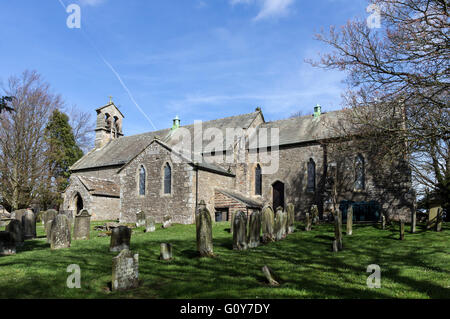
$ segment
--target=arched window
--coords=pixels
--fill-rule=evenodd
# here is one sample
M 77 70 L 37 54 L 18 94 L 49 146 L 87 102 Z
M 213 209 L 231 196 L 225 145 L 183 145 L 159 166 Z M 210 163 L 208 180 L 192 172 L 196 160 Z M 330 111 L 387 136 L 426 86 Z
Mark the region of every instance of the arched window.
M 255 194 L 258 195 L 262 195 L 262 179 L 261 168 L 259 164 L 258 164 L 255 169 Z
M 139 172 L 139 195 L 145 195 L 145 193 L 146 173 L 145 169 L 142 165 Z
M 307 166 L 307 191 L 310 192 L 315 192 L 316 171 L 316 166 L 314 161 L 311 157 L 310 159 Z
M 167 163 L 164 168 L 164 194 L 171 194 L 171 168 L 169 164 Z
M 355 160 L 355 190 L 364 190 L 365 188 L 365 164 L 364 157 L 360 154 L 358 154 Z

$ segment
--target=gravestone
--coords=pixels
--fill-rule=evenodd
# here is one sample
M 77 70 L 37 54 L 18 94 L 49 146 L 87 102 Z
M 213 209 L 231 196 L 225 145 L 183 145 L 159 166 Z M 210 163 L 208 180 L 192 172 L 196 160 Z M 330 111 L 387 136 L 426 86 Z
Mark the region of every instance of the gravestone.
M 69 221 L 70 229 L 72 229 L 74 222 L 74 218 L 73 211 L 71 210 L 61 210 L 57 213 L 60 214 L 65 215 L 68 219 Z
M 87 210 L 83 209 L 79 214 L 75 216 L 75 220 L 74 224 L 73 235 L 74 240 L 89 240 L 90 236 L 90 226 L 91 216 Z
M 145 217 L 146 217 L 144 212 L 143 211 L 139 211 L 141 212 L 136 213 L 136 227 L 140 227 L 145 226 Z
M 441 208 L 439 208 L 436 217 L 436 223 L 435 228 L 436 232 L 441 232 L 442 228 L 443 216 L 443 209 Z
M 434 204 L 429 210 L 428 214 L 427 229 L 432 229 L 436 227 L 437 215 L 439 210 L 443 208 L 438 204 Z
M 22 209 L 14 211 L 11 214 L 11 218 L 15 219 L 21 222 L 22 222 L 22 217 L 27 211 L 27 209 Z
M 202 257 L 210 257 L 214 256 L 213 251 L 212 223 L 211 216 L 209 211 L 206 207 L 206 203 L 202 200 L 199 205 L 199 209 L 197 211 L 195 220 L 196 222 L 196 230 L 197 246 L 197 250 Z
M 317 205 L 312 205 L 311 208 L 311 212 L 312 224 L 316 226 L 319 220 L 319 211 Z
M 16 247 L 18 247 L 23 246 L 24 242 L 23 229 L 22 223 L 15 219 L 11 220 L 9 224 L 7 225 L 5 230 L 10 233 L 13 238 L 15 242 Z
M 291 203 L 287 205 L 287 228 L 286 230 L 287 234 L 290 234 L 294 232 L 295 213 L 295 208 L 293 204 Z
M 348 235 L 352 235 L 353 216 L 353 207 L 351 204 L 347 212 L 347 222 L 346 226 L 347 226 L 346 230 L 346 234 Z
M 138 254 L 133 254 L 129 249 L 124 249 L 117 256 L 112 259 L 112 291 L 133 289 L 139 287 L 139 279 L 138 281 L 139 273 L 138 269 L 139 267 L 138 259 Z
M 233 238 L 233 249 L 238 250 L 245 250 L 248 248 L 247 241 L 247 217 L 245 213 L 243 211 L 239 211 L 236 215 L 234 219 Z
M 270 206 L 266 206 L 263 210 L 262 215 L 262 224 L 263 242 L 266 243 L 274 241 L 274 213 L 271 207 Z
M 284 239 L 286 236 L 287 215 L 280 206 L 277 210 L 275 217 L 274 224 L 274 230 L 275 240 L 278 241 Z
M 337 242 L 337 246 L 339 251 L 343 249 L 342 230 L 342 212 L 339 210 L 337 210 L 335 218 L 335 239 Z
M 305 220 L 305 231 L 311 231 L 312 226 L 310 213 L 306 213 Z
M 386 228 L 386 218 L 384 214 L 382 214 L 382 229 L 385 230 Z
M 404 236 L 405 224 L 404 220 L 400 220 L 400 240 L 404 240 Z
M 333 252 L 337 252 L 339 251 L 338 246 L 338 242 L 335 238 L 332 242 L 332 250 Z
M 236 213 L 234 210 L 231 214 L 230 225 L 230 233 L 233 233 L 234 224 L 234 220 Z
M 255 248 L 259 246 L 260 245 L 261 223 L 261 214 L 259 211 L 255 211 L 250 215 L 249 222 L 249 230 L 248 247 L 251 248 Z
M 50 230 L 50 244 L 52 250 L 56 249 L 69 248 L 71 244 L 71 233 L 70 222 L 67 216 L 59 213 L 51 223 Z
M 159 259 L 162 260 L 170 260 L 173 258 L 172 251 L 172 245 L 168 243 L 161 243 L 160 248 L 160 255 Z
M 145 225 L 146 227 L 145 232 L 154 232 L 156 230 L 155 225 L 155 221 L 154 217 L 150 216 L 146 216 L 145 221 Z
M 34 214 L 30 209 L 23 214 L 22 219 L 23 235 L 25 240 L 30 239 L 36 238 L 36 218 Z
M 265 277 L 271 286 L 279 286 L 279 283 L 274 279 L 271 271 L 269 267 L 265 266 L 262 269 L 262 271 Z
M 47 223 L 50 223 L 51 225 L 51 221 L 55 218 L 58 213 L 57 211 L 53 209 L 50 209 L 45 212 L 44 213 L 42 217 L 42 221 L 44 226 L 45 227 Z
M 0 256 L 5 256 L 12 255 L 16 254 L 16 244 L 15 240 L 13 236 L 10 232 L 4 231 L 0 231 Z
M 415 233 L 416 232 L 417 218 L 417 208 L 416 201 L 414 201 L 414 203 L 413 207 L 411 211 L 411 233 Z
M 166 214 L 163 218 L 163 223 L 162 228 L 167 228 L 171 226 L 172 226 L 172 220 L 171 216 L 167 215 Z
M 129 228 L 125 226 L 120 226 L 113 228 L 111 232 L 110 249 L 111 252 L 119 252 L 125 249 L 130 249 L 130 245 L 132 230 Z

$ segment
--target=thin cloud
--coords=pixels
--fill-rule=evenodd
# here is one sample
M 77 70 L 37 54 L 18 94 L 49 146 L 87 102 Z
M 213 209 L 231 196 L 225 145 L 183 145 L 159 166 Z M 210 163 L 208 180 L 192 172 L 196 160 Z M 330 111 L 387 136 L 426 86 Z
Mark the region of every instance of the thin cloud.
M 260 8 L 260 10 L 256 17 L 252 20 L 256 21 L 268 18 L 274 17 L 283 16 L 289 13 L 289 7 L 293 4 L 294 0 L 230 0 L 231 5 L 244 4 L 251 4 L 256 3 Z

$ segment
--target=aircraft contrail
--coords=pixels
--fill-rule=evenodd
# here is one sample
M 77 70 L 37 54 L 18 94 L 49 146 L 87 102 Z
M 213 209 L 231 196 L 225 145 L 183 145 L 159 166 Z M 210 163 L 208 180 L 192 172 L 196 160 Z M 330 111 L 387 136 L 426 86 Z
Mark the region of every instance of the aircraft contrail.
M 116 77 L 122 86 L 123 88 L 127 93 L 129 97 L 134 104 L 141 113 L 149 122 L 155 131 L 156 130 L 158 129 L 156 127 L 150 118 L 142 109 L 135 99 L 131 92 L 126 85 L 119 74 L 115 69 L 106 59 L 95 45 L 88 36 L 82 28 L 81 30 L 83 35 L 89 43 L 94 49 L 105 64 L 113 73 Z M 66 7 L 62 0 L 58 0 L 61 5 L 64 9 L 66 12 Z

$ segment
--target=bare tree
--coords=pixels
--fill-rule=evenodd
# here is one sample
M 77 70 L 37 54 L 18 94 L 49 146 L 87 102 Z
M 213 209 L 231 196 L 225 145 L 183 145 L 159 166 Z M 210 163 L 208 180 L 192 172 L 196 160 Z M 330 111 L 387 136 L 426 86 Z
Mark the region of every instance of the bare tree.
M 450 149 L 449 76 L 450 72 L 449 28 L 448 2 L 444 0 L 370 0 L 380 12 L 383 26 L 379 29 L 370 28 L 365 20 L 361 19 L 352 20 L 338 30 L 333 25 L 328 33 L 323 32 L 317 35 L 317 39 L 331 46 L 334 51 L 322 55 L 320 61 L 310 62 L 314 65 L 328 69 L 336 69 L 348 72 L 348 90 L 344 95 L 345 106 L 349 108 L 345 113 L 344 121 L 353 124 L 345 126 L 356 139 L 365 142 L 359 143 L 358 147 L 366 146 L 384 167 L 398 164 L 400 158 L 407 162 L 417 185 L 429 187 L 438 193 L 445 208 L 450 211 Z
M 37 195 L 37 190 L 44 176 L 47 166 L 46 159 L 43 155 L 46 147 L 44 137 L 45 126 L 51 112 L 56 108 L 61 107 L 63 103 L 60 96 L 51 93 L 49 85 L 42 80 L 41 76 L 34 71 L 24 71 L 20 77 L 11 76 L 8 81 L 7 87 L 4 88 L 6 95 L 15 97 L 11 102 L 14 112 L 2 113 L 0 117 L 0 190 L 3 202 L 14 210 L 29 206 L 31 202 Z
M 95 131 L 94 132 L 95 124 L 92 118 L 91 113 L 84 112 L 79 110 L 76 106 L 71 106 L 73 107 L 66 109 L 70 119 L 70 124 L 73 130 L 74 135 L 78 146 L 86 153 L 93 148 L 94 135 Z

